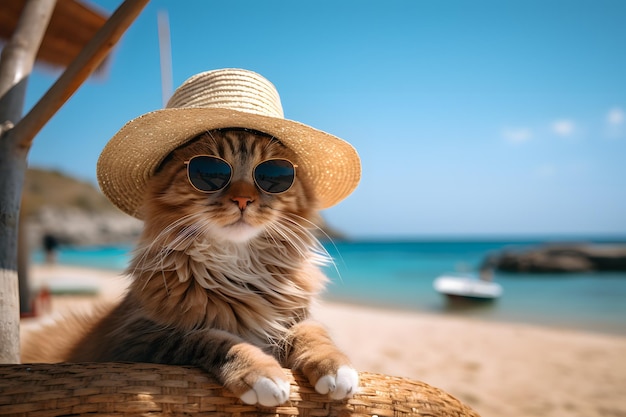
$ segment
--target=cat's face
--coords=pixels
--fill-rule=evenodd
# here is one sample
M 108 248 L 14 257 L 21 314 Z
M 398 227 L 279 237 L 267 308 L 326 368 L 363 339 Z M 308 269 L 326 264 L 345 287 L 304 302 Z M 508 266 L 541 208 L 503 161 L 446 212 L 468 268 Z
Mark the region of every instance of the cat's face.
M 277 140 L 260 133 L 233 129 L 207 132 L 169 155 L 150 182 L 144 206 L 144 217 L 148 225 L 177 233 L 193 233 L 207 237 L 211 240 L 218 240 L 234 242 L 246 242 L 267 231 L 270 235 L 287 237 L 294 226 L 302 227 L 315 218 L 315 202 L 311 189 L 305 182 L 297 167 L 294 183 L 287 191 L 277 194 L 271 194 L 259 189 L 253 178 L 253 170 L 259 163 L 272 159 L 286 159 L 297 165 L 297 156 Z M 197 189 L 188 181 L 187 162 L 196 155 L 209 155 L 221 158 L 232 166 L 232 178 L 226 187 L 217 191 L 208 193 Z

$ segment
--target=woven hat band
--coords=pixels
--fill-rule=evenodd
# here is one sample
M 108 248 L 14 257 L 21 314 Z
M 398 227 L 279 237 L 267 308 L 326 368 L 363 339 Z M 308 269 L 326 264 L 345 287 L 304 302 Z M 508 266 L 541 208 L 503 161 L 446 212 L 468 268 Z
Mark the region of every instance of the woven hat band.
M 175 91 L 167 104 L 166 108 L 187 108 L 191 107 L 214 108 L 222 108 L 277 118 L 284 118 L 283 111 L 279 95 L 274 85 L 265 78 L 253 72 L 239 69 L 222 69 L 202 73 L 190 78 Z

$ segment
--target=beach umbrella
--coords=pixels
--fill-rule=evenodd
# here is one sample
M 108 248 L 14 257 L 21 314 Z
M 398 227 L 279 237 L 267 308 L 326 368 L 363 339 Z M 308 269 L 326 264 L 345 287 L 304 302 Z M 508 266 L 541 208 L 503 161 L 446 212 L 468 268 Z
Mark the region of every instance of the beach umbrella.
M 101 64 L 122 35 L 146 5 L 149 0 L 125 0 L 109 19 L 76 0 L 24 0 L 20 1 L 4 0 L 0 2 L 0 36 L 6 38 L 0 61 L 0 363 L 19 363 L 19 289 L 17 267 L 19 216 L 22 186 L 26 169 L 27 155 L 36 134 L 81 85 Z M 48 65 L 66 68 L 54 84 L 26 115 L 22 117 L 27 80 L 37 59 Z
M 36 50 L 36 64 L 57 69 L 66 69 L 107 20 L 107 15 L 91 6 L 76 0 L 59 0 L 51 2 L 54 7 L 47 26 L 40 20 L 38 30 L 45 30 L 39 46 Z M 27 0 L 0 0 L 0 43 L 7 43 L 12 37 L 18 25 L 19 20 L 27 4 Z M 98 74 L 103 72 L 105 60 L 97 69 Z

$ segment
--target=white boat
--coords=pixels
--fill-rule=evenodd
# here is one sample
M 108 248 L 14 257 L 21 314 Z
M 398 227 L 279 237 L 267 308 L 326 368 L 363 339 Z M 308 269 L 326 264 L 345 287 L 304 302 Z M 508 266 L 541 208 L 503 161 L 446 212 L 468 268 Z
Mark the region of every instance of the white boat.
M 502 295 L 502 287 L 497 283 L 465 276 L 443 275 L 434 280 L 433 285 L 436 291 L 453 299 L 458 298 L 462 299 L 481 300 L 487 301 L 496 299 Z

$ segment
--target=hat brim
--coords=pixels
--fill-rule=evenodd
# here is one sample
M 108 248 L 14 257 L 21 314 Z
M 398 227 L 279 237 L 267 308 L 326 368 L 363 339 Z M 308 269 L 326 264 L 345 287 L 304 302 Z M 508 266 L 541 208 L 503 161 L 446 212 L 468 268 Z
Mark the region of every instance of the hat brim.
M 349 143 L 332 135 L 294 121 L 221 108 L 168 108 L 148 113 L 130 121 L 108 142 L 101 154 L 97 166 L 97 178 L 103 193 L 121 210 L 137 218 L 142 219 L 141 207 L 147 183 L 157 168 L 169 153 L 205 131 L 223 128 L 248 128 L 274 136 L 298 155 L 299 175 L 304 175 L 312 185 L 321 209 L 333 206 L 349 195 L 359 183 L 361 172 L 360 160 L 356 151 Z

